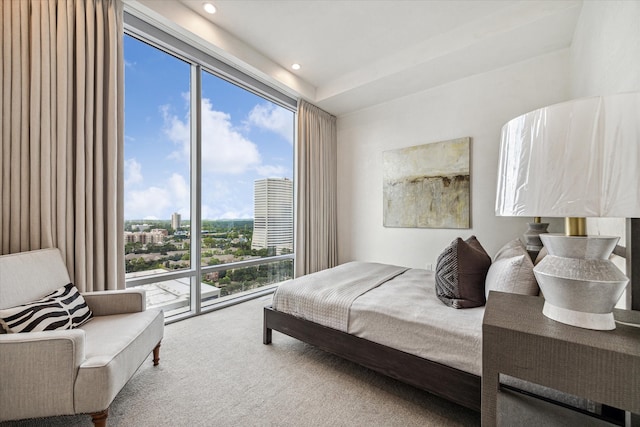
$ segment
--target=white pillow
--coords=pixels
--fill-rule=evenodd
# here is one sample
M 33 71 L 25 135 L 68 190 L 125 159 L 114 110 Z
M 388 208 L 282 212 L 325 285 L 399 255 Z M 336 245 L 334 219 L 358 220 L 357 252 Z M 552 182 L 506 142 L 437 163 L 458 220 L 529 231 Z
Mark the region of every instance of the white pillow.
M 485 290 L 487 298 L 490 290 L 529 295 L 538 295 L 539 291 L 538 285 L 533 272 L 533 263 L 526 249 L 520 240 L 516 240 L 509 242 L 499 250 L 487 273 L 485 284 Z
M 524 245 L 520 239 L 515 239 L 508 242 L 501 248 L 498 251 L 494 257 L 494 261 L 505 258 L 509 258 L 523 254 L 528 254 Z

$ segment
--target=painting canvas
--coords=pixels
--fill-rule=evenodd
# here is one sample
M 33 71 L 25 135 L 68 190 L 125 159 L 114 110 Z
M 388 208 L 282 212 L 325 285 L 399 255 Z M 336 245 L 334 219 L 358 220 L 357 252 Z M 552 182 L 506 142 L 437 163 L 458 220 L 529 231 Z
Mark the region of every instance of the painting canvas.
M 383 177 L 384 227 L 429 228 L 470 228 L 470 168 L 469 164 L 470 138 L 466 137 L 452 140 L 432 143 L 383 152 Z

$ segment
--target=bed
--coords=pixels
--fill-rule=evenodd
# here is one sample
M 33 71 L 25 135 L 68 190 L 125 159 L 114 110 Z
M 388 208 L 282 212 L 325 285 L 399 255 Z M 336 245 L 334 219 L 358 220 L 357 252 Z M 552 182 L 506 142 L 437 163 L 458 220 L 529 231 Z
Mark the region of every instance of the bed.
M 491 259 L 475 237 L 471 236 L 466 240 L 456 239 L 440 255 L 435 272 L 376 263 L 352 262 L 282 283 L 275 292 L 272 305 L 264 308 L 263 344 L 271 344 L 273 329 L 376 371 L 476 411 L 481 411 L 482 324 L 485 298 L 491 291 L 538 295 L 539 290 L 533 271 L 534 263 L 519 238 L 508 242 Z M 504 375 L 500 386 L 598 416 L 604 410 L 601 404 L 510 377 Z M 544 249 L 535 261 L 544 256 Z
M 484 307 L 456 310 L 443 304 L 436 296 L 434 272 L 375 263 L 351 262 L 281 284 L 274 295 L 273 304 L 264 308 L 263 344 L 271 344 L 273 329 L 374 370 L 474 410 L 480 411 L 481 387 L 481 332 Z M 328 314 L 321 308 L 327 305 L 331 307 Z

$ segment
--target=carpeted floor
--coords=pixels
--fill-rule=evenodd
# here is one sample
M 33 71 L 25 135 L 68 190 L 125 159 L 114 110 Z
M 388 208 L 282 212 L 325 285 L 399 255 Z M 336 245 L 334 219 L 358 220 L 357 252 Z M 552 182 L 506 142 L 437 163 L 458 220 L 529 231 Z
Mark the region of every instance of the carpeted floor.
M 166 326 L 159 367 L 153 367 L 149 358 L 115 399 L 110 408 L 108 426 L 337 426 L 474 426 L 480 424 L 480 414 L 461 407 L 322 351 L 274 331 L 272 345 L 262 345 L 262 307 L 270 302 L 271 295 Z M 92 426 L 91 418 L 85 415 L 1 423 L 0 427 L 17 426 Z

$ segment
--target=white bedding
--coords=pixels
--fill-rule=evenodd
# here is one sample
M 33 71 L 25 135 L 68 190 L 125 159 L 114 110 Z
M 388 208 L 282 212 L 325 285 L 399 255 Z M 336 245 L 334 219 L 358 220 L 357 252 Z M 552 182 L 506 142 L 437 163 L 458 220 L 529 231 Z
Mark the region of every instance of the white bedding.
M 403 272 L 381 268 L 382 264 L 348 263 L 335 268 L 296 279 L 282 284 L 274 297 L 274 309 L 344 331 L 362 338 L 477 375 L 481 375 L 481 335 L 484 307 L 465 309 L 454 309 L 443 304 L 435 295 L 435 280 L 433 272 L 419 269 L 409 269 Z M 331 283 L 338 283 L 343 289 L 351 280 L 346 272 L 362 272 L 363 268 L 383 273 L 379 276 L 385 279 L 383 283 L 368 283 L 369 291 L 353 293 L 348 305 L 348 325 L 341 329 L 325 322 L 330 321 L 336 308 L 344 309 L 344 299 L 331 302 Z M 319 286 L 319 291 L 308 294 L 302 291 L 301 285 L 314 287 L 313 283 Z M 312 294 L 321 295 L 319 299 Z M 359 275 L 355 282 L 360 280 Z
M 484 307 L 456 309 L 444 305 L 435 294 L 434 272 L 418 269 L 410 269 L 401 275 L 379 286 L 356 299 L 351 306 L 350 319 L 348 332 L 365 339 L 480 376 L 481 375 L 482 349 L 481 341 Z
M 404 272 L 408 268 L 376 263 L 350 262 L 336 267 L 300 277 L 292 281 L 284 283 L 278 287 L 273 299 L 273 308 L 343 332 L 348 332 L 350 309 L 354 300 L 363 294 Z

